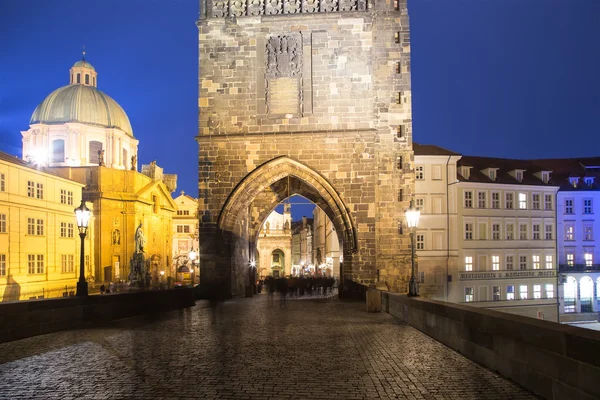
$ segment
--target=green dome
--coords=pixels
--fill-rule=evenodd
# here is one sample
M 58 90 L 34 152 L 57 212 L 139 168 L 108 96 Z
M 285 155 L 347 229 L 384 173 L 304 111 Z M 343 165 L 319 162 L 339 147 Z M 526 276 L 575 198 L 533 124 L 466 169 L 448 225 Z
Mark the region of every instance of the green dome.
M 124 111 L 116 101 L 95 87 L 78 84 L 74 84 L 59 88 L 46 97 L 42 103 L 37 106 L 30 120 L 30 125 L 38 123 L 49 124 L 61 124 L 71 122 L 76 122 L 109 128 L 118 128 L 133 138 L 132 128 L 129 119 Z
M 79 60 L 81 61 L 77 61 L 73 66 L 74 67 L 82 67 L 89 68 L 95 71 L 95 68 L 88 62 L 84 60 Z

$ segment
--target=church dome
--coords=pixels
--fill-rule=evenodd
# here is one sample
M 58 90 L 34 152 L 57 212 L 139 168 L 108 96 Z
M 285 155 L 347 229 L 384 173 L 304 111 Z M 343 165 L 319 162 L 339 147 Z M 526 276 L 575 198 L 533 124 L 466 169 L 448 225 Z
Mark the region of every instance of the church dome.
M 71 84 L 57 89 L 47 96 L 42 103 L 37 106 L 30 120 L 30 125 L 38 123 L 49 124 L 62 124 L 70 122 L 76 122 L 109 128 L 119 128 L 132 138 L 133 136 L 132 128 L 129 119 L 124 111 L 116 101 L 95 87 L 82 84 Z M 84 61 L 78 61 L 88 65 L 72 66 L 93 69 L 92 65 Z
M 81 61 L 77 61 L 73 66 L 74 67 L 83 67 L 88 68 L 95 71 L 95 69 L 88 61 L 84 60 L 79 60 Z

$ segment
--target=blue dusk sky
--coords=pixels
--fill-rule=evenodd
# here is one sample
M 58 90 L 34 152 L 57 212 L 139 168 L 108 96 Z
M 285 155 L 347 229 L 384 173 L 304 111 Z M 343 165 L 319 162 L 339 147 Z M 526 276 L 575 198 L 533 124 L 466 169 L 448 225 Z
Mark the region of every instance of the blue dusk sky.
M 496 157 L 531 158 L 600 156 L 600 0 L 408 0 L 411 27 L 413 124 L 414 140 L 424 144 L 435 144 L 463 154 Z M 197 133 L 198 36 L 197 32 L 198 0 L 0 0 L 0 151 L 21 156 L 21 130 L 26 130 L 33 110 L 53 90 L 68 83 L 68 70 L 81 56 L 81 46 L 86 45 L 88 61 L 98 70 L 98 86 L 122 106 L 130 118 L 136 138 L 140 140 L 138 161 L 140 165 L 154 160 L 169 173 L 179 174 L 178 189 L 197 197 L 197 147 L 194 137 Z M 294 218 L 310 214 L 308 208 L 297 206 Z

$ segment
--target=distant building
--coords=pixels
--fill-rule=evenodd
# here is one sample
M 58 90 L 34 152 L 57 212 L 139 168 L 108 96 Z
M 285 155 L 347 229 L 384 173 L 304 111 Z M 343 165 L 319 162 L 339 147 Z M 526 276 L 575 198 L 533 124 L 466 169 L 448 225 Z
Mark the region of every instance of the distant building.
M 198 207 L 198 201 L 190 196 L 181 191 L 180 195 L 174 199 L 177 209 L 176 213 L 172 221 L 173 225 L 172 229 L 173 233 L 173 251 L 172 256 L 174 268 L 184 264 L 190 264 L 189 259 L 189 255 L 191 251 L 196 252 L 196 259 L 194 262 L 194 269 L 193 273 L 196 281 L 199 277 L 198 268 L 198 254 L 199 250 L 198 227 L 198 217 L 197 213 Z
M 315 207 L 313 211 L 313 247 L 314 263 L 316 271 L 325 276 L 340 277 L 340 264 L 340 242 L 334 227 L 330 220 L 325 213 L 320 207 Z
M 273 210 L 262 224 L 257 242 L 257 259 L 256 261 L 257 275 L 260 279 L 269 276 L 277 278 L 287 276 L 292 273 L 292 235 L 291 204 L 284 202 L 284 210 L 283 214 Z
M 313 255 L 313 218 L 308 218 L 303 216 L 301 221 L 295 222 L 292 241 L 293 245 L 292 251 L 295 256 L 294 263 L 292 267 L 292 271 L 294 275 L 313 274 L 315 273 L 315 261 Z

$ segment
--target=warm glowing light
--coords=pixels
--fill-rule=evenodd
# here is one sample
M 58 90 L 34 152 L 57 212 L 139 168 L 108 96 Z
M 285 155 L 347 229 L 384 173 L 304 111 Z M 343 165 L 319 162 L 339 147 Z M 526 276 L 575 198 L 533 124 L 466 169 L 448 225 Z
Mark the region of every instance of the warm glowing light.
M 34 164 L 41 165 L 46 165 L 48 160 L 48 154 L 46 150 L 39 148 L 41 149 L 34 149 L 28 157 Z
M 83 199 L 80 206 L 74 210 L 76 215 L 77 225 L 81 233 L 85 233 L 87 229 L 91 215 L 91 211 L 87 208 Z
M 193 262 L 197 257 L 197 253 L 192 249 L 188 254 L 188 258 Z
M 256 263 L 254 260 L 250 262 L 250 266 L 253 267 L 257 266 L 256 265 Z
M 416 208 L 414 206 L 414 202 L 411 200 L 409 208 L 405 211 L 405 215 L 408 227 L 412 229 L 412 228 L 416 228 L 418 225 L 420 215 L 420 211 Z
M 160 275 L 163 276 L 164 276 L 165 272 L 164 271 L 160 271 Z

